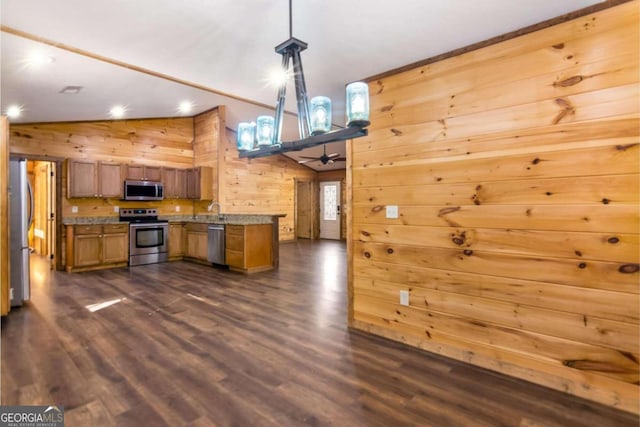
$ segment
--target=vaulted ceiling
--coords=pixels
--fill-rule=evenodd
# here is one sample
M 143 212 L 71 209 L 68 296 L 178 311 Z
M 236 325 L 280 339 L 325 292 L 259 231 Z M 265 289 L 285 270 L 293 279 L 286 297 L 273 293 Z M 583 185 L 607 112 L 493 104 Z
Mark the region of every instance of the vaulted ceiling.
M 281 58 L 273 48 L 288 38 L 288 0 L 191 0 L 182 2 L 165 0 L 19 0 L 1 0 L 1 107 L 3 115 L 11 105 L 21 105 L 24 111 L 13 123 L 111 119 L 109 109 L 117 103 L 127 107 L 126 117 L 137 118 L 193 115 L 220 105 L 228 105 L 228 126 L 234 129 L 239 121 L 254 119 L 259 114 L 269 114 L 276 101 L 276 90 L 268 84 L 269 73 L 280 66 Z M 309 96 L 326 95 L 333 100 L 333 123 L 344 126 L 344 88 L 346 83 L 377 74 L 546 20 L 600 2 L 591 0 L 396 0 L 295 0 L 293 4 L 293 35 L 309 44 L 302 57 Z M 25 61 L 35 51 L 50 58 L 50 62 L 36 66 Z M 294 159 L 322 154 L 322 146 L 289 154 Z M 318 161 L 305 164 L 317 170 L 344 168 L 344 162 L 325 165 Z M 296 139 L 295 118 L 289 114 L 284 136 Z M 327 153 L 337 152 L 344 156 L 344 142 L 327 145 Z M 287 110 L 295 112 L 295 92 L 288 88 Z M 182 100 L 193 103 L 192 112 L 182 113 L 176 108 Z M 65 93 L 63 87 L 80 86 L 79 93 Z

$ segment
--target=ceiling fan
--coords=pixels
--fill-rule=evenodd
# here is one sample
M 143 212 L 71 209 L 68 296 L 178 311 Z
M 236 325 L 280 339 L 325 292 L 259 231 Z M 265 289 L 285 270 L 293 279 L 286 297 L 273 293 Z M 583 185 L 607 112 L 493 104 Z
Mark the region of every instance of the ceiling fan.
M 316 161 L 320 161 L 324 165 L 328 164 L 332 164 L 336 161 L 346 161 L 346 157 L 340 157 L 340 153 L 332 153 L 327 156 L 326 149 L 326 145 L 323 145 L 323 153 L 321 156 L 317 157 L 300 156 L 301 158 L 307 160 L 298 160 L 298 163 L 303 164 L 309 162 Z

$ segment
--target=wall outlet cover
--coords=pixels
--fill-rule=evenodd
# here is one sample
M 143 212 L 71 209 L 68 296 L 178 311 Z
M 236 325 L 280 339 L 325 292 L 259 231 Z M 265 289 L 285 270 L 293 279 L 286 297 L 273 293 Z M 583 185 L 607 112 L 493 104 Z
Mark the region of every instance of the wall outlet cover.
M 409 306 L 409 291 L 403 290 L 401 290 L 399 291 L 400 295 L 400 304 L 404 306 Z
M 396 205 L 390 205 L 386 206 L 386 218 L 398 219 L 398 206 Z
M 71 212 L 74 213 L 78 213 L 78 206 L 72 206 L 71 208 Z

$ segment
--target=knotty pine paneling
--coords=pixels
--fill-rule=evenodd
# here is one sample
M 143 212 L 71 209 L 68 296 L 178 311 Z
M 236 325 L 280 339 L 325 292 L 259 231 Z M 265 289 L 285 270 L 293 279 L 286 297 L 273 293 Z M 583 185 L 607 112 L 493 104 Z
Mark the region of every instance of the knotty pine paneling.
M 223 148 L 220 154 L 222 162 L 219 191 L 224 213 L 271 214 L 287 214 L 279 220 L 279 239 L 283 241 L 295 239 L 295 179 L 306 180 L 314 180 L 316 175 L 315 171 L 300 165 L 287 157 L 278 155 L 255 159 L 238 158 L 238 154 L 235 144 L 235 133 L 228 131 L 223 142 Z
M 350 283 L 354 327 L 633 412 L 638 413 L 639 235 L 639 195 L 640 96 L 638 72 L 640 44 L 637 35 L 639 1 L 632 1 L 484 48 L 370 81 L 372 123 L 369 135 L 351 146 L 350 173 L 352 188 Z M 400 218 L 386 219 L 385 205 L 399 205 Z M 399 291 L 409 291 L 410 306 L 399 305 Z
M 165 118 L 111 121 L 47 123 L 37 124 L 15 124 L 10 126 L 10 152 L 43 159 L 83 159 L 111 161 L 126 164 L 132 163 L 171 167 L 188 168 L 193 166 L 193 118 Z M 127 208 L 141 206 L 140 202 L 126 202 L 118 199 L 106 198 L 67 198 L 66 176 L 67 170 L 63 167 L 62 185 L 62 218 L 77 216 L 118 216 L 113 207 Z M 190 214 L 193 210 L 193 202 L 186 200 L 163 200 L 152 204 L 162 214 L 175 214 L 178 205 L 181 213 Z M 72 213 L 72 206 L 78 207 L 78 213 Z M 141 204 L 151 206 L 148 201 Z
M 225 107 L 221 106 L 194 117 L 194 127 L 193 162 L 194 166 L 207 166 L 212 168 L 213 172 L 212 183 L 212 192 L 215 201 L 219 201 L 218 191 L 219 159 L 219 141 L 222 133 L 225 129 Z M 196 202 L 194 206 L 195 214 L 200 214 L 207 213 L 207 207 L 212 202 Z

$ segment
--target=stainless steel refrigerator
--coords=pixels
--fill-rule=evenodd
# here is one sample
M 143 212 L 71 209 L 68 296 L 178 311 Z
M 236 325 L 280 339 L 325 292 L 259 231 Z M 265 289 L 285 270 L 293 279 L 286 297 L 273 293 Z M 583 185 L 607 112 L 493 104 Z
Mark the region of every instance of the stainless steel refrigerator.
M 30 297 L 30 270 L 29 261 L 30 251 L 28 243 L 28 233 L 33 217 L 33 192 L 27 177 L 27 159 L 10 159 L 10 178 L 9 182 L 10 196 L 10 294 L 11 306 L 19 306 Z

